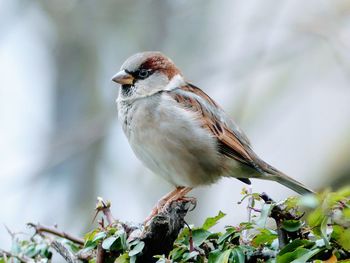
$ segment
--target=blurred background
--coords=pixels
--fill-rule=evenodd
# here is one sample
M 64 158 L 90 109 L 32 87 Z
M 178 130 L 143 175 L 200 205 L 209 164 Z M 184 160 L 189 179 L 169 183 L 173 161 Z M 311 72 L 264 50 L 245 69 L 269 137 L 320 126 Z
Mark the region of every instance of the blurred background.
M 249 136 L 256 152 L 268 162 L 314 189 L 329 187 L 337 188 L 350 182 L 350 1 L 340 0 L 285 1 L 273 0 L 230 1 L 172 0 L 117 1 L 67 0 L 54 1 L 0 0 L 0 247 L 9 248 L 11 239 L 3 225 L 16 232 L 25 229 L 25 223 L 31 221 L 49 225 L 57 224 L 61 228 L 79 235 L 93 227 L 92 222 L 96 197 L 101 196 L 112 201 L 112 210 L 115 217 L 125 221 L 142 222 L 159 198 L 173 188 L 163 180 L 149 172 L 134 156 L 117 121 L 116 99 L 119 88 L 109 80 L 126 58 L 139 51 L 160 50 L 173 59 L 190 82 L 200 87 L 215 99 L 227 111 Z M 237 205 L 243 184 L 237 180 L 224 179 L 214 185 L 196 189 L 192 193 L 198 200 L 198 206 L 188 217 L 188 223 L 200 224 L 207 216 L 215 215 L 220 209 L 229 215 L 220 224 L 234 224 L 246 218 L 245 207 Z M 295 193 L 276 183 L 253 180 L 253 191 L 266 192 L 278 200 Z

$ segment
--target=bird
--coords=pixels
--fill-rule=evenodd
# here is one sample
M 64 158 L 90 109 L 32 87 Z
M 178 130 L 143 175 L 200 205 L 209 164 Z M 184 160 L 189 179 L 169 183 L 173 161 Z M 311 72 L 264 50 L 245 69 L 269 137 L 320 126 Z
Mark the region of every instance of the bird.
M 173 201 L 181 199 L 194 188 L 203 185 L 211 185 L 223 177 L 230 177 L 235 178 L 247 184 L 251 184 L 250 178 L 254 178 L 275 181 L 289 188 L 302 195 L 314 192 L 301 183 L 278 170 L 264 161 L 254 152 L 247 136 L 220 106 L 200 88 L 186 81 L 184 75 L 171 59 L 160 52 L 154 51 L 135 53 L 123 63 L 120 70 L 112 77 L 112 81 L 121 85 L 117 99 L 118 117 L 132 150 L 142 163 L 154 173 L 162 177 L 176 188 L 161 198 L 153 209 L 148 219 L 153 217 Z

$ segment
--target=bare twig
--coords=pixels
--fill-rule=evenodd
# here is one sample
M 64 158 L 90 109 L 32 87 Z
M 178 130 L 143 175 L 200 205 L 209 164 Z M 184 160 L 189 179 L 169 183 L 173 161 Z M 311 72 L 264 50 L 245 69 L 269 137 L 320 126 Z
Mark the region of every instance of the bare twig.
M 259 213 L 261 213 L 261 209 L 260 209 L 253 207 L 247 206 L 253 211 Z
M 79 261 L 75 255 L 61 243 L 58 241 L 55 240 L 51 242 L 51 244 L 52 248 L 56 250 L 65 260 L 66 262 L 71 263 L 78 263 Z
M 15 236 L 15 233 L 12 232 L 7 225 L 4 225 L 5 228 L 11 237 L 13 240 Z
M 250 224 L 252 217 L 252 210 L 254 210 L 253 206 L 254 200 L 253 196 L 252 195 L 252 189 L 251 185 L 248 185 L 247 194 L 248 198 L 247 209 L 247 219 Z M 249 229 L 247 229 L 242 232 L 242 240 L 244 244 L 250 243 L 249 242 Z
M 88 261 L 96 257 L 96 250 L 83 250 L 85 249 L 78 251 L 76 254 L 77 258 L 85 262 L 86 261 Z
M 95 207 L 96 213 L 93 219 L 95 219 L 98 213 L 102 211 L 102 212 L 105 216 L 109 225 L 111 225 L 116 222 L 116 221 L 113 216 L 110 209 L 111 203 L 108 201 L 105 202 L 102 197 L 98 197 L 97 200 L 96 209 Z
M 157 260 L 152 256 L 159 254 L 168 254 L 173 247 L 174 242 L 185 223 L 184 218 L 191 207 L 190 204 L 194 205 L 193 201 L 185 200 L 179 200 L 173 201 L 165 211 L 163 211 L 153 218 L 149 225 L 141 232 L 142 227 L 140 225 L 134 226 L 130 224 L 125 224 L 114 219 L 110 211 L 110 202 L 104 202 L 102 198 L 98 199 L 97 212 L 102 211 L 109 224 L 113 224 L 117 223 L 124 227 L 129 239 L 134 233 L 139 232 L 139 234 L 135 237 L 146 244 L 143 250 L 137 257 L 138 262 L 154 262 Z M 50 241 L 50 246 L 62 256 L 65 262 L 76 263 L 89 260 L 95 258 L 97 263 L 102 263 L 113 259 L 117 256 L 110 253 L 102 248 L 102 243 L 97 244 L 97 249 L 88 250 L 81 250 L 77 253 L 72 252 L 65 244 L 55 239 L 55 236 L 64 238 L 73 242 L 83 246 L 84 240 L 62 231 L 54 227 L 48 227 L 40 224 L 28 223 L 29 226 L 34 228 L 37 234 Z M 9 252 L 0 250 L 0 255 L 3 254 L 4 258 L 9 257 L 17 258 L 20 262 L 29 263 L 34 263 L 33 259 L 27 257 L 14 255 Z M 194 251 L 193 239 L 190 242 L 190 251 Z M 48 236 L 50 234 L 53 236 Z
M 102 248 L 102 244 L 99 244 L 97 248 L 96 263 L 104 263 L 105 261 L 105 253 L 106 253 L 104 249 Z
M 190 252 L 194 251 L 194 247 L 193 238 L 192 230 L 191 228 L 185 220 L 184 223 L 187 227 L 189 230 L 189 248 Z
M 10 257 L 18 259 L 21 262 L 26 263 L 30 263 L 34 262 L 34 260 L 24 255 L 22 256 L 16 255 L 11 253 L 11 252 L 0 249 L 0 255 L 4 257 Z
M 250 195 L 248 199 L 247 210 L 248 222 L 251 222 L 252 211 L 253 203 L 254 200 L 252 194 L 252 186 L 250 185 L 248 185 L 248 194 Z
M 27 225 L 34 228 L 37 233 L 49 233 L 69 240 L 79 245 L 84 245 L 84 241 L 82 238 L 76 237 L 70 234 L 52 227 L 44 226 L 40 224 L 28 223 Z
M 299 237 L 300 238 L 301 236 L 301 232 L 299 231 L 295 233 L 290 233 L 288 232 L 282 228 L 283 221 L 288 220 L 298 220 L 302 217 L 301 216 L 297 216 L 293 214 L 286 210 L 286 208 L 281 204 L 275 204 L 272 209 L 270 215 L 270 217 L 274 219 L 276 223 L 279 243 L 279 248 L 283 248 L 285 245 L 289 243 L 289 239 L 294 239 Z M 271 203 L 275 202 L 265 193 L 263 193 L 259 196 L 264 200 L 265 203 Z

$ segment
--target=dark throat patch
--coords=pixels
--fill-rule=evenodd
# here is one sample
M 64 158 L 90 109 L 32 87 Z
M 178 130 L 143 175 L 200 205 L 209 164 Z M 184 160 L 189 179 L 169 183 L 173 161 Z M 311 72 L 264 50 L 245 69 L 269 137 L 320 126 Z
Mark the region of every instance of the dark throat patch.
M 129 84 L 124 84 L 126 85 L 122 85 L 121 88 L 121 92 L 124 97 L 128 97 L 132 95 L 134 91 L 134 86 Z

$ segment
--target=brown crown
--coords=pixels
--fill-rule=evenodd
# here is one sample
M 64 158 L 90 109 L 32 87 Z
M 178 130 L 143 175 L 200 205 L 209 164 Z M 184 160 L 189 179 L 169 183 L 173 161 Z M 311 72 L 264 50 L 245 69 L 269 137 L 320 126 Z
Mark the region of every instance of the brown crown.
M 161 55 L 154 55 L 156 56 L 149 57 L 146 61 L 141 64 L 140 68 L 149 69 L 160 72 L 164 74 L 168 77 L 169 80 L 173 78 L 176 74 L 181 74 L 180 70 L 175 66 L 173 62 L 166 57 L 165 57 Z

